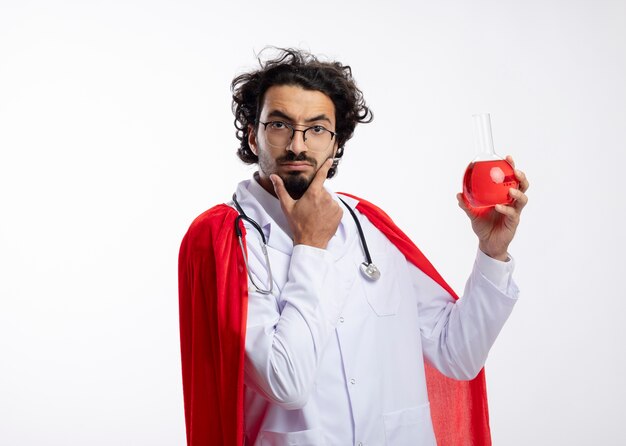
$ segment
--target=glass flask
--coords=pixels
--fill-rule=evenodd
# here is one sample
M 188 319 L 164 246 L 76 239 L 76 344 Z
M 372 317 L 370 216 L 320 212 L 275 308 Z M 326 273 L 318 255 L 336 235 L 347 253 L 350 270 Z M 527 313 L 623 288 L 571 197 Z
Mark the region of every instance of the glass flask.
M 478 114 L 473 116 L 475 144 L 478 155 L 468 166 L 465 172 L 463 182 L 463 194 L 467 202 L 474 208 L 485 208 L 492 207 L 498 204 L 510 204 L 513 200 L 509 193 L 509 188 L 519 188 L 519 182 L 515 176 L 513 167 L 504 159 L 497 155 L 494 150 L 490 118 L 490 114 Z

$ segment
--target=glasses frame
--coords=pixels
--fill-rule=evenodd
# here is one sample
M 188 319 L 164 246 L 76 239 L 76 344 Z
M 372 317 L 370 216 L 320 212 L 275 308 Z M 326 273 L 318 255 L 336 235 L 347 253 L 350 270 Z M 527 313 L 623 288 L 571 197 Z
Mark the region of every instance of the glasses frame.
M 300 126 L 304 126 L 304 124 L 291 124 L 287 122 L 280 120 L 273 120 L 265 122 L 257 121 L 258 124 L 262 124 L 264 127 L 264 131 L 267 132 L 267 125 L 275 123 L 282 123 L 291 130 L 292 134 L 290 138 L 288 143 L 283 147 L 281 147 L 270 144 L 268 139 L 268 144 L 269 144 L 276 148 L 285 148 L 289 146 L 293 141 L 296 132 L 301 132 L 303 135 L 303 141 L 306 146 L 308 150 L 311 150 L 306 143 L 306 132 L 312 129 L 317 127 L 321 127 L 325 131 L 331 134 L 330 144 L 323 150 L 325 150 L 329 147 L 335 138 L 337 133 L 330 130 L 321 125 L 314 125 L 307 128 L 303 130 L 294 128 L 296 125 Z M 318 151 L 312 150 L 314 153 Z

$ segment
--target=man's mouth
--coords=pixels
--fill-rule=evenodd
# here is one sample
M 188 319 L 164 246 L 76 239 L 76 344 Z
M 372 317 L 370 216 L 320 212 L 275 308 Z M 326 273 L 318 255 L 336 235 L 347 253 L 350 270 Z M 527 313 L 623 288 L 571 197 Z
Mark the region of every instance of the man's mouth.
M 281 166 L 289 170 L 293 170 L 302 171 L 306 170 L 312 167 L 312 164 L 308 162 L 304 161 L 288 161 L 286 162 L 280 163 Z

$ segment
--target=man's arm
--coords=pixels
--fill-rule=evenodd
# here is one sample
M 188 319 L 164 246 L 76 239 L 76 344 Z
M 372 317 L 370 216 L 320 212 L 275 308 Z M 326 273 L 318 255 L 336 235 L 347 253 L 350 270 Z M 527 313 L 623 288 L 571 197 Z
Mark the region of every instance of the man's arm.
M 425 357 L 445 375 L 459 379 L 472 379 L 482 368 L 492 345 L 510 313 L 518 295 L 518 288 L 512 280 L 513 261 L 508 254 L 508 248 L 519 225 L 521 213 L 529 200 L 525 194 L 530 185 L 523 171 L 515 169 L 515 174 L 519 182 L 519 189 L 510 188 L 513 203 L 486 209 L 474 209 L 466 203 L 461 194 L 457 195 L 459 205 L 468 216 L 479 243 L 479 252 L 471 275 L 466 285 L 463 297 L 455 303 L 443 290 L 437 290 L 434 283 L 421 286 L 430 290 L 416 290 L 420 299 L 420 314 Z M 411 272 L 415 278 L 414 283 L 427 283 L 419 279 L 420 271 L 415 269 Z M 514 159 L 509 155 L 506 160 L 514 167 Z M 429 294 L 434 297 L 428 299 Z
M 454 379 L 465 380 L 473 379 L 480 371 L 484 365 L 489 351 L 516 303 L 519 291 L 512 278 L 514 264 L 512 259 L 505 263 L 491 258 L 479 251 L 471 274 L 466 284 L 463 296 L 457 302 L 440 286 L 413 265 L 409 265 L 413 285 L 418 298 L 420 325 L 424 355 L 427 360 L 443 374 Z
M 338 277 L 333 259 L 325 249 L 330 239 L 336 232 L 343 212 L 322 185 L 333 162 L 329 159 L 318 171 L 305 194 L 297 201 L 292 199 L 284 187 L 282 180 L 276 175 L 271 176 L 275 191 L 294 235 L 294 247 L 288 267 L 288 275 L 286 283 L 278 296 L 270 296 L 251 291 L 249 295 L 248 320 L 246 342 L 246 373 L 250 383 L 270 400 L 289 409 L 302 407 L 307 401 L 323 350 L 338 321 L 347 293 L 341 293 L 339 285 L 346 280 Z M 251 272 L 261 276 L 260 283 L 267 283 L 268 278 L 262 255 L 258 252 L 250 264 Z

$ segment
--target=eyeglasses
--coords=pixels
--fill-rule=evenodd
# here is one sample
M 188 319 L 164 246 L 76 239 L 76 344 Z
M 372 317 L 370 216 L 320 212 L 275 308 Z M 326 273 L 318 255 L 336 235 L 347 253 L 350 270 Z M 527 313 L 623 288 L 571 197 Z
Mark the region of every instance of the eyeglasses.
M 275 148 L 284 149 L 290 144 L 294 137 L 296 132 L 302 132 L 304 142 L 308 150 L 315 152 L 322 152 L 327 150 L 336 134 L 320 125 L 315 125 L 302 130 L 294 128 L 295 124 L 291 124 L 281 121 L 270 121 L 268 122 L 258 122 L 264 126 L 268 144 Z

